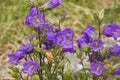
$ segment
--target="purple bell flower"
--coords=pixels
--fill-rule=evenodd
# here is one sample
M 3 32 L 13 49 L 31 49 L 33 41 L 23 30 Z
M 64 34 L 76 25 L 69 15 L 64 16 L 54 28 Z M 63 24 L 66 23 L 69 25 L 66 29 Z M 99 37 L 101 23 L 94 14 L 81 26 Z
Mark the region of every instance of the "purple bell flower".
M 49 0 L 49 2 L 44 5 L 46 8 L 53 9 L 61 5 L 62 5 L 62 0 Z
M 91 38 L 93 37 L 93 35 L 97 34 L 95 32 L 95 28 L 91 26 L 88 26 L 82 33 L 84 35 L 86 35 Z
M 31 52 L 35 49 L 34 48 L 32 44 L 25 45 L 27 44 L 22 44 L 19 49 L 19 51 L 23 52 L 22 56 L 23 54 L 25 59 L 26 58 L 28 54 L 33 53 Z
M 91 68 L 90 72 L 93 74 L 96 74 L 97 76 L 101 76 L 106 69 L 102 63 L 103 62 L 100 61 L 96 62 L 91 62 L 90 66 Z
M 74 34 L 74 32 L 69 28 L 67 28 L 62 31 L 65 39 L 68 40 L 73 40 Z
M 99 54 L 101 53 L 91 53 L 90 55 L 89 53 L 89 58 L 90 62 L 102 61 L 103 59 L 101 55 Z
M 76 51 L 74 47 L 73 42 L 66 42 L 62 47 L 62 51 L 65 52 L 75 53 Z
M 32 76 L 38 69 L 39 68 L 39 64 L 35 61 L 27 61 L 29 62 L 25 62 L 23 65 L 23 67 L 22 71 L 27 74 L 29 75 L 27 76 Z
M 116 56 L 120 57 L 120 46 L 116 45 L 112 48 L 112 52 L 114 56 Z
M 83 48 L 87 46 L 88 46 L 88 40 L 85 38 L 83 37 L 79 40 L 77 40 L 77 44 L 79 48 Z
M 46 23 L 44 24 L 42 24 L 40 30 L 41 33 L 48 32 L 53 32 L 53 26 Z
M 23 52 L 19 51 L 13 53 L 9 54 L 8 53 L 9 62 L 14 65 L 17 65 L 19 61 L 23 58 L 23 54 L 22 56 Z
M 30 13 L 26 18 L 26 22 L 24 23 L 28 26 L 34 26 L 36 28 L 40 26 L 45 23 L 44 17 L 44 13 L 43 12 L 39 12 L 38 13 L 37 8 L 30 8 Z
M 118 67 L 114 70 L 114 74 L 116 75 L 120 75 L 120 66 Z
M 120 37 L 120 26 L 113 23 L 114 24 L 106 25 L 103 32 L 105 36 L 109 37 L 113 37 L 115 41 L 116 40 L 117 40 L 118 37 Z
M 103 42 L 100 40 L 93 40 L 88 44 L 91 49 L 96 52 L 98 52 L 98 51 L 103 49 Z
M 58 31 L 60 32 L 56 33 L 56 37 L 55 42 L 56 40 L 56 45 L 61 46 L 62 47 L 62 51 L 65 52 L 69 52 L 74 53 L 75 51 L 73 43 L 74 32 L 70 29 L 68 28 L 67 28 L 62 31 Z

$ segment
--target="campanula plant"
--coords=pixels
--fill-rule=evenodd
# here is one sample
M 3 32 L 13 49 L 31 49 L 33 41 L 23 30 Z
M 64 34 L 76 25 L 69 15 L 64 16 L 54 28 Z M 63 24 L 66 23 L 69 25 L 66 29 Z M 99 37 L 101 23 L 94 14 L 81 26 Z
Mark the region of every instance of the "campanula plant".
M 48 2 L 44 3 L 42 1 L 36 0 L 34 1 L 30 0 L 30 2 L 28 1 L 29 6 L 30 10 L 28 15 L 26 16 L 25 25 L 29 28 L 33 29 L 34 33 L 32 37 L 31 35 L 28 39 L 29 43 L 22 43 L 18 50 L 9 54 L 8 53 L 9 62 L 11 65 L 10 67 L 11 71 L 9 72 L 15 80 L 91 80 L 89 79 L 96 80 L 105 80 L 108 78 L 108 74 L 111 75 L 120 75 L 120 65 L 119 63 L 115 65 L 111 66 L 108 65 L 110 64 L 105 61 L 113 56 L 118 57 L 120 56 L 120 47 L 117 43 L 112 47 L 106 47 L 104 46 L 104 42 L 102 38 L 102 36 L 107 37 L 105 38 L 110 37 L 116 40 L 120 37 L 120 26 L 114 23 L 105 25 L 104 29 L 102 30 L 101 28 L 104 15 L 104 10 L 101 11 L 98 15 L 94 14 L 95 19 L 97 22 L 98 26 L 98 30 L 92 26 L 89 26 L 84 29 L 81 34 L 82 35 L 80 39 L 74 40 L 74 31 L 69 28 L 61 29 L 60 23 L 56 28 L 53 24 L 49 24 L 46 20 L 47 15 L 45 13 L 50 10 L 52 11 L 53 10 L 58 7 L 62 7 L 64 1 L 60 0 L 49 0 Z M 82 68 L 75 75 L 74 71 L 69 66 L 65 66 L 72 63 L 69 60 L 65 58 L 65 53 L 70 53 L 73 55 L 77 56 L 78 60 L 79 58 L 82 66 Z M 90 64 L 87 66 L 85 66 L 85 63 L 83 59 L 86 57 L 87 61 Z M 67 13 L 63 13 L 62 17 L 61 15 L 61 20 L 66 18 Z

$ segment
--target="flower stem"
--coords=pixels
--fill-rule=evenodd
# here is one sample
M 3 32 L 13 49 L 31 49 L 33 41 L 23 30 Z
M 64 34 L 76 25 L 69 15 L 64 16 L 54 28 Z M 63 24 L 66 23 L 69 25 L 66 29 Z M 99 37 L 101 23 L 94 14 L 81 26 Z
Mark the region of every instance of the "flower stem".
M 98 20 L 98 39 L 101 39 L 101 27 L 100 29 L 101 25 L 101 20 Z
M 84 69 L 85 77 L 86 75 L 86 80 L 88 80 L 88 77 L 86 71 Z M 83 62 L 83 60 L 81 60 L 81 65 L 82 63 L 83 68 L 85 68 Z
M 41 48 L 41 43 L 40 34 L 41 36 L 40 31 L 40 27 L 38 27 L 38 34 L 39 44 L 39 48 Z M 42 69 L 39 69 L 39 72 L 38 72 L 40 80 L 43 80 L 42 75 Z M 41 61 L 42 57 L 42 55 L 39 51 L 39 58 L 40 66 L 42 66 L 42 59 Z
M 64 64 L 62 67 L 62 80 L 64 80 Z M 62 53 L 62 59 L 61 60 L 65 59 L 64 58 L 64 55 Z
M 24 79 L 21 73 L 20 74 L 21 80 L 25 80 Z

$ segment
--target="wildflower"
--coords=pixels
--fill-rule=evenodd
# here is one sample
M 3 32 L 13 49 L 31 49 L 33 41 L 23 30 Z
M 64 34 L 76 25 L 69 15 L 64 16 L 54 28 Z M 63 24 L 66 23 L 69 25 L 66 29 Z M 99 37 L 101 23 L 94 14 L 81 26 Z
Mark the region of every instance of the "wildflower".
M 91 38 L 93 37 L 94 34 L 95 36 L 95 28 L 91 26 L 89 26 L 81 33 L 84 35 L 86 35 Z
M 112 52 L 114 56 L 119 56 L 120 58 L 120 46 L 116 45 L 112 48 Z
M 37 8 L 30 8 L 30 13 L 26 18 L 26 22 L 25 22 L 27 26 L 31 26 L 31 25 L 35 27 L 36 27 L 36 28 L 45 23 L 44 18 L 44 13 L 43 12 L 39 12 L 38 13 Z
M 103 49 L 103 42 L 100 40 L 95 40 L 97 39 L 93 40 L 88 44 L 91 49 L 96 52 L 98 52 L 98 51 Z
M 103 32 L 105 36 L 109 37 L 113 37 L 115 41 L 116 40 L 117 40 L 118 37 L 120 37 L 120 29 L 119 25 L 117 25 L 113 23 L 114 24 L 106 25 Z
M 83 48 L 87 46 L 88 46 L 88 40 L 84 37 L 83 37 L 79 40 L 77 40 L 77 44 L 79 48 Z
M 65 11 L 63 15 L 62 13 L 62 17 L 63 19 L 66 18 L 67 13 Z
M 120 66 L 118 67 L 114 70 L 114 74 L 116 75 L 120 75 Z
M 53 26 L 46 23 L 45 23 L 41 25 L 40 32 L 42 33 L 47 32 L 45 33 L 49 32 L 53 32 Z
M 90 62 L 102 61 L 103 59 L 100 53 L 91 53 L 90 55 L 89 53 L 89 58 Z
M 62 47 L 62 51 L 65 52 L 69 52 L 74 53 L 75 52 L 73 42 L 74 33 L 71 29 L 67 28 L 62 31 L 59 31 L 56 35 L 56 40 L 55 38 L 56 42 L 56 46 L 57 45 Z
M 14 65 L 17 65 L 19 61 L 23 58 L 23 54 L 22 56 L 23 52 L 18 51 L 10 54 L 8 54 L 9 62 Z
M 73 43 L 65 43 L 62 47 L 62 51 L 65 52 L 75 53 L 77 51 L 75 51 Z
M 31 44 L 25 45 L 27 44 L 22 44 L 19 49 L 19 51 L 22 51 L 24 56 L 25 59 L 29 53 L 30 54 L 34 49 L 33 45 Z
M 67 28 L 63 30 L 63 34 L 65 39 L 68 40 L 73 40 L 74 34 L 74 33 L 71 29 Z
M 37 62 L 35 61 L 27 61 L 29 62 L 24 62 L 22 72 L 23 70 L 23 72 L 28 74 L 28 76 L 31 76 L 38 70 L 39 66 Z
M 44 5 L 45 7 L 46 8 L 53 9 L 61 5 L 62 5 L 62 0 L 49 0 L 49 2 Z
M 106 69 L 102 63 L 103 62 L 99 61 L 97 62 L 91 62 L 90 67 L 91 65 L 91 70 L 89 71 L 93 74 L 96 74 L 97 76 L 101 76 Z

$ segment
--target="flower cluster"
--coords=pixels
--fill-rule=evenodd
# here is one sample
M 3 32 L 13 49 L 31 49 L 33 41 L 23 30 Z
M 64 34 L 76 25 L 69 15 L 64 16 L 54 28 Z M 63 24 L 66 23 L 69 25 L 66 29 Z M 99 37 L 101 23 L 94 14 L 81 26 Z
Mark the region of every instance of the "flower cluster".
M 8 55 L 9 59 L 9 62 L 14 65 L 17 65 L 20 60 L 27 57 L 29 53 L 30 55 L 34 49 L 33 45 L 31 44 L 22 44 L 19 49 L 20 50 L 16 50 L 18 51 L 12 53 Z
M 57 35 L 58 33 L 54 31 L 54 27 L 53 26 L 46 23 L 45 20 L 44 10 L 42 11 L 38 11 L 38 7 L 31 7 L 30 10 L 30 12 L 28 16 L 26 16 L 26 20 L 25 22 L 26 26 L 33 26 L 35 28 L 39 29 L 39 32 L 43 34 L 46 34 L 47 45 L 43 43 L 44 47 L 44 49 L 51 49 L 57 44 L 56 39 L 57 41 Z M 36 59 L 31 59 L 29 62 L 27 59 L 29 56 L 27 55 L 29 55 L 33 52 L 34 48 L 32 44 L 22 44 L 18 50 L 17 51 L 10 54 L 8 54 L 9 60 L 10 63 L 16 66 L 17 66 L 19 62 L 22 59 L 24 59 L 28 62 L 24 62 L 23 64 L 23 68 L 22 70 L 23 72 L 28 74 L 28 76 L 32 76 L 39 68 L 39 64 L 35 61 L 34 60 Z M 42 6 L 45 9 L 54 9 L 59 6 L 62 5 L 62 0 L 50 0 L 50 1 Z M 30 37 L 32 38 L 29 38 L 30 43 L 31 42 L 33 37 L 36 37 L 34 36 Z M 66 33 L 66 35 L 67 35 L 68 34 L 64 31 L 61 31 L 62 34 Z M 67 40 L 66 39 L 69 37 L 68 35 L 68 37 L 66 36 L 67 37 L 67 38 L 63 38 L 66 40 L 66 45 L 67 44 Z M 64 50 L 66 50 L 66 48 L 64 45 Z M 71 31 L 69 28 L 68 33 L 69 35 L 69 31 Z M 70 48 L 72 48 L 71 45 Z M 70 40 L 72 40 L 71 38 Z M 32 58 L 31 56 L 30 58 Z
M 23 64 L 22 72 L 28 74 L 28 76 L 32 76 L 34 73 L 38 71 L 38 74 L 40 78 L 42 77 L 42 72 L 44 72 L 45 74 L 45 70 L 42 71 L 42 68 L 47 68 L 46 67 L 47 66 L 49 68 L 46 72 L 50 71 L 50 73 L 47 73 L 50 75 L 52 71 L 51 72 L 52 63 L 54 62 L 55 68 L 58 62 L 64 60 L 60 57 L 63 57 L 63 55 L 61 55 L 61 52 L 63 53 L 67 52 L 72 53 L 76 53 L 75 45 L 74 40 L 74 33 L 70 28 L 66 28 L 62 30 L 61 29 L 59 25 L 58 27 L 60 28 L 55 28 L 53 25 L 49 24 L 45 21 L 45 16 L 44 12 L 49 9 L 54 9 L 59 6 L 62 5 L 62 0 L 48 0 L 50 1 L 43 5 L 42 6 L 43 10 L 39 10 L 37 6 L 32 7 L 31 6 L 29 15 L 26 18 L 26 22 L 24 23 L 28 26 L 32 26 L 36 29 L 38 30 L 38 37 L 36 37 L 36 39 L 37 46 L 35 46 L 36 48 L 34 48 L 32 41 L 33 35 L 30 39 L 29 37 L 29 42 L 30 40 L 31 44 L 22 44 L 17 51 L 12 53 L 8 55 L 10 63 L 16 66 L 22 58 L 26 60 Z M 96 38 L 96 34 L 97 35 L 94 27 L 90 26 L 88 26 L 84 31 L 83 29 L 82 35 L 80 39 L 76 41 L 77 43 L 77 45 L 81 53 L 86 53 L 86 57 L 87 55 L 89 58 L 90 66 L 90 70 L 91 74 L 95 74 L 97 76 L 102 76 L 103 74 L 107 69 L 106 64 L 104 64 L 104 61 L 107 59 L 111 58 L 112 56 L 116 56 L 120 57 L 120 46 L 117 44 L 110 48 L 105 48 L 104 45 L 103 41 L 99 38 Z M 113 23 L 105 26 L 103 33 L 106 37 L 113 37 L 115 41 L 116 40 L 120 37 L 120 26 L 116 24 Z M 49 52 L 52 51 L 57 48 L 55 47 L 57 46 L 59 47 L 61 51 L 60 54 L 59 56 L 58 54 L 56 59 L 59 57 L 60 60 L 58 60 L 55 63 L 54 60 L 54 54 L 51 52 Z M 120 67 L 116 67 L 113 71 L 115 75 L 120 75 Z M 35 57 L 31 57 L 30 54 L 34 51 L 37 53 L 32 55 L 36 55 Z M 66 13 L 64 13 L 61 18 L 65 19 Z M 48 53 L 42 54 L 42 53 L 43 49 L 44 50 Z M 37 63 L 38 61 L 38 59 L 31 59 L 34 58 L 39 58 L 39 63 Z M 48 60 L 48 65 L 47 62 L 43 61 L 46 59 Z M 38 49 L 38 46 L 39 45 L 39 49 L 41 50 L 34 50 L 37 49 Z M 53 75 L 55 70 L 54 68 L 52 76 Z M 27 60 L 28 57 L 28 55 L 30 59 Z M 63 71 L 63 69 L 59 71 Z M 39 41 L 39 43 L 40 44 L 37 43 Z M 42 80 L 44 80 L 43 79 L 39 79 Z M 100 33 L 99 36 L 101 35 Z M 51 50 L 49 51 L 47 50 Z M 43 66 L 45 65 L 45 67 Z M 56 54 L 55 55 L 56 57 Z

